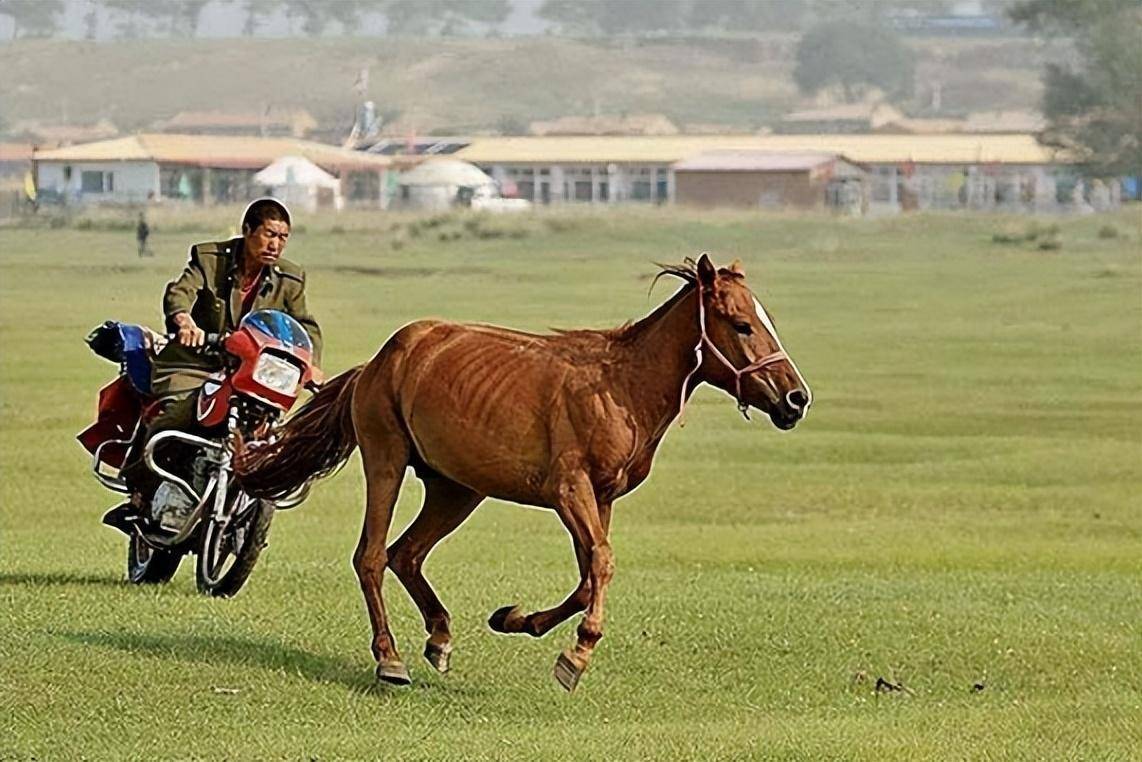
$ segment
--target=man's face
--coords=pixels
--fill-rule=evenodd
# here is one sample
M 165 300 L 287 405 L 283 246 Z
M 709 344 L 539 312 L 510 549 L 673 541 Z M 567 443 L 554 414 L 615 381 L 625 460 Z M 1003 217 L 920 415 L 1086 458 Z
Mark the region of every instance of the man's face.
M 244 235 L 245 247 L 246 254 L 254 258 L 260 265 L 273 265 L 281 256 L 286 246 L 290 233 L 290 227 L 286 222 L 279 220 L 266 220 L 253 231 Z

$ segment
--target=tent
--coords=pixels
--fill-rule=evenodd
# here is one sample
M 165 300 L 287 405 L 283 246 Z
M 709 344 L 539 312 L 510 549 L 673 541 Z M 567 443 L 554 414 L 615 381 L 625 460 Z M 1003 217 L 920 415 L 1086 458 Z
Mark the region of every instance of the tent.
M 430 159 L 401 175 L 399 179 L 401 201 L 404 206 L 421 209 L 443 209 L 459 203 L 467 206 L 475 198 L 495 197 L 499 195 L 495 181 L 488 175 L 472 164 L 454 159 Z
M 314 211 L 319 207 L 332 207 L 339 210 L 343 204 L 339 180 L 307 159 L 296 156 L 286 156 L 276 160 L 253 177 L 255 183 L 269 188 L 270 195 L 280 199 L 292 207 L 302 208 L 308 211 Z

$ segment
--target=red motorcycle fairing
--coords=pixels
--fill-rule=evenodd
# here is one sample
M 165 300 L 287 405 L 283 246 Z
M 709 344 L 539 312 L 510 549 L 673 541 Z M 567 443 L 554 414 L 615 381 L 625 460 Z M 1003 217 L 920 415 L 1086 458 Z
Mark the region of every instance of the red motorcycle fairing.
M 255 398 L 284 412 L 291 408 L 302 390 L 313 378 L 312 353 L 306 349 L 289 344 L 245 324 L 225 339 L 224 346 L 228 353 L 239 359 L 238 369 L 228 378 L 221 391 L 236 392 Z M 258 382 L 254 377 L 261 354 L 270 354 L 292 362 L 300 372 L 300 377 L 292 393 L 284 393 Z
M 204 428 L 212 428 L 225 422 L 229 409 L 230 399 L 233 393 L 233 388 L 231 383 L 224 373 L 219 372 L 210 375 L 205 383 L 197 393 L 196 414 L 197 424 Z

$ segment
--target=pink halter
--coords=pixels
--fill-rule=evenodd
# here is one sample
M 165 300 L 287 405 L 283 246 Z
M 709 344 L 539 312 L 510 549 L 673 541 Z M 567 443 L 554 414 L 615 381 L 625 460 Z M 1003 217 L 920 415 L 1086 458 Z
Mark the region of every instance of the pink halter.
M 789 360 L 788 355 L 782 350 L 775 351 L 739 369 L 734 366 L 714 344 L 707 334 L 703 289 L 700 278 L 695 278 L 695 285 L 697 290 L 699 317 L 700 337 L 694 349 L 697 362 L 685 378 L 682 387 L 679 411 L 681 417 L 684 413 L 687 387 L 691 378 L 701 366 L 703 359 L 703 347 L 708 346 L 713 356 L 735 376 L 735 398 L 738 409 L 746 420 L 750 420 L 748 413 L 748 404 L 741 397 L 741 381 L 743 376 L 779 362 Z

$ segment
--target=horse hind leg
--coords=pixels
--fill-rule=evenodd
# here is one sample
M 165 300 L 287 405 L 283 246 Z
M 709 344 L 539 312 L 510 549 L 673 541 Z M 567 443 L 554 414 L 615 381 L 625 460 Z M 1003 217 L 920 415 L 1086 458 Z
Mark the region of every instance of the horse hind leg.
M 375 425 L 358 426 L 358 436 L 365 471 L 367 498 L 363 529 L 353 560 L 367 607 L 373 634 L 371 649 L 377 663 L 376 674 L 378 679 L 397 685 L 408 685 L 411 681 L 408 671 L 401 660 L 387 620 L 382 593 L 383 574 L 387 564 L 386 540 L 393 510 L 410 453 L 410 445 L 394 420 Z
M 422 614 L 428 636 L 424 653 L 426 659 L 440 673 L 448 672 L 452 648 L 452 636 L 450 630 L 450 615 L 423 574 L 422 567 L 424 560 L 437 543 L 457 528 L 483 500 L 483 496 L 460 484 L 438 475 L 425 478 L 425 496 L 421 511 L 397 541 L 388 548 L 389 565 L 405 587 Z

